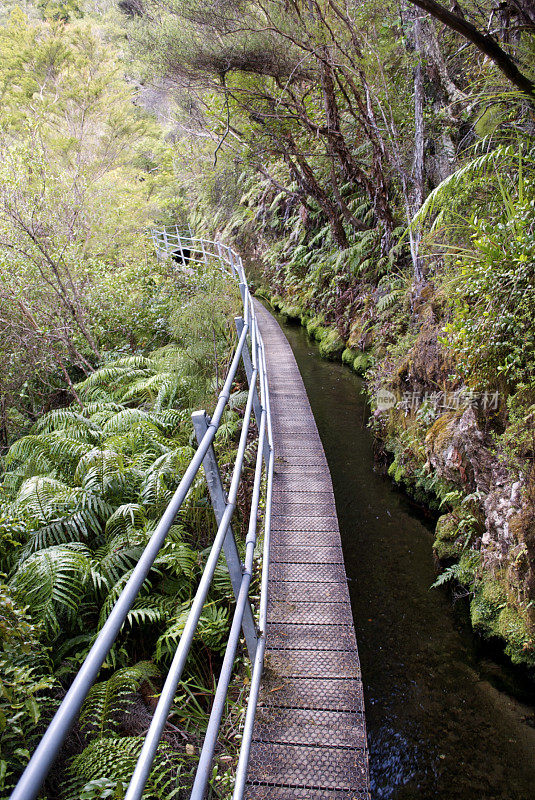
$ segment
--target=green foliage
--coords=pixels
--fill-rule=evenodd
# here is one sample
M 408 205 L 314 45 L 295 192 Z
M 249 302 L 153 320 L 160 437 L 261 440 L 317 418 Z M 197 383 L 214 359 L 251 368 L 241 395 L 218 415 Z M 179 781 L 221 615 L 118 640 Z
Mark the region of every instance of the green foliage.
M 72 759 L 69 770 L 71 776 L 64 793 L 65 800 L 92 800 L 106 797 L 119 798 L 123 797 L 144 741 L 144 737 L 100 738 L 90 743 L 81 754 Z M 148 800 L 162 800 L 162 798 L 179 798 L 181 788 L 185 788 L 182 777 L 185 760 L 175 753 L 169 744 L 162 742 L 158 748 L 154 764 L 145 788 L 144 797 Z
M 1 640 L 0 661 L 0 788 L 4 797 L 13 787 L 17 776 L 25 766 L 39 739 L 39 722 L 43 714 L 49 716 L 54 704 L 49 694 L 55 685 L 55 679 L 50 675 L 47 652 L 43 650 L 40 640 L 40 627 L 33 624 L 26 610 L 18 604 L 9 587 L 1 583 L 0 588 L 0 636 Z
M 527 663 L 534 667 L 535 661 L 533 639 L 526 616 L 522 614 L 518 607 L 510 602 L 502 582 L 484 574 L 475 591 L 471 604 L 471 617 L 473 626 L 488 637 L 498 637 L 506 641 L 506 652 L 511 658 L 514 663 Z
M 364 376 L 369 367 L 372 362 L 372 359 L 370 355 L 366 353 L 357 353 L 353 361 L 352 366 L 353 370 L 359 375 Z
M 33 618 L 42 621 L 48 634 L 51 638 L 57 635 L 63 626 L 70 628 L 76 619 L 89 571 L 88 551 L 84 545 L 77 543 L 62 544 L 40 550 L 27 558 L 17 569 L 10 583 L 16 596 L 27 601 Z
M 29 18 L 17 7 L 0 27 L 2 105 L 0 111 L 0 174 L 1 192 L 0 237 L 0 356 L 4 365 L 0 382 L 3 400 L 0 418 L 3 446 L 12 438 L 11 432 L 38 415 L 44 395 L 69 388 L 83 374 L 89 374 L 105 349 L 132 351 L 161 343 L 168 337 L 168 315 L 177 290 L 169 264 L 155 260 L 145 229 L 165 201 L 165 193 L 173 181 L 169 148 L 162 142 L 160 129 L 133 101 L 132 82 L 125 80 L 118 31 L 86 19 L 66 24 Z M 72 17 L 75 4 L 56 4 L 45 6 L 46 19 Z
M 447 294 L 451 308 L 451 318 L 445 326 L 442 344 L 453 354 L 459 372 L 469 385 L 478 388 L 505 388 L 509 391 L 533 373 L 532 354 L 535 342 L 532 322 L 535 309 L 534 283 L 535 237 L 533 222 L 535 175 L 532 149 L 502 145 L 473 159 L 450 176 L 431 193 L 415 219 L 420 223 L 434 210 L 440 210 L 430 230 L 444 241 L 448 234 L 458 243 L 447 241 L 443 247 L 449 267 L 443 279 L 443 289 Z
M 307 322 L 306 327 L 307 332 L 310 337 L 320 341 L 327 331 L 327 329 L 324 324 L 324 321 L 322 317 L 315 316 Z
M 336 329 L 329 329 L 322 337 L 319 344 L 320 356 L 333 360 L 339 358 L 346 345 Z
M 132 666 L 116 670 L 108 680 L 97 683 L 92 686 L 80 712 L 80 723 L 83 728 L 97 736 L 101 739 L 113 735 L 117 730 L 121 723 L 120 715 L 128 714 L 131 706 L 136 700 L 136 693 L 143 682 L 148 682 L 151 688 L 155 691 L 152 681 L 160 675 L 159 670 L 151 662 L 141 662 Z
M 6 743 L 6 776 L 17 775 L 27 757 L 27 719 L 38 722 L 42 702 L 47 715 L 52 704 L 39 693 L 57 680 L 70 679 L 92 644 L 95 628 L 102 627 L 192 457 L 191 398 L 208 408 L 214 400 L 213 359 L 211 369 L 196 373 L 192 367 L 203 345 L 183 329 L 175 344 L 148 356 L 134 355 L 107 362 L 74 387 L 81 404 L 57 409 L 41 416 L 30 433 L 13 443 L 5 458 L 0 511 L 5 522 L 3 567 L 11 567 L 9 587 L 21 632 L 31 631 L 37 649 L 52 644 L 54 658 L 38 673 L 15 663 L 10 652 L 5 675 L 18 694 L 6 694 L 13 731 Z M 168 663 L 175 651 L 204 562 L 214 523 L 203 478 L 199 475 L 104 665 L 102 680 L 91 689 L 79 719 L 90 744 L 73 762 L 66 797 L 121 796 L 142 739 L 128 736 L 132 710 L 144 703 L 139 692 L 147 685 L 154 696 L 159 670 L 152 659 Z M 232 328 L 237 299 L 227 282 L 207 272 L 183 287 L 190 328 L 195 318 L 199 329 L 209 313 L 216 336 L 218 369 L 224 374 L 234 336 Z M 209 696 L 212 679 L 205 666 L 222 651 L 227 637 L 232 592 L 227 570 L 218 567 L 184 678 L 195 679 Z M 150 797 L 177 796 L 190 770 L 175 750 L 163 744 L 150 782 Z M 233 392 L 216 439 L 222 467 L 231 462 L 247 392 Z M 202 293 L 208 283 L 214 290 L 208 309 Z M 28 612 L 16 612 L 15 602 L 26 603 Z M 104 761 L 98 740 L 104 742 L 107 755 Z M 133 652 L 145 659 L 132 664 Z
M 210 384 L 215 395 L 219 393 L 231 357 L 232 347 L 236 339 L 235 332 L 229 322 L 242 311 L 238 291 L 234 281 L 218 270 L 209 268 L 204 272 L 200 271 L 195 277 L 195 284 L 189 288 L 192 296 L 184 302 L 173 314 L 170 323 L 173 337 L 180 347 L 181 358 L 184 363 L 182 367 L 188 374 L 188 405 L 198 404 L 201 396 L 206 395 L 206 387 Z
M 493 387 L 504 384 L 513 387 L 534 371 L 532 356 L 535 346 L 533 323 L 535 311 L 534 267 L 535 263 L 535 232 L 533 225 L 535 198 L 532 184 L 525 182 L 524 190 L 526 194 L 518 195 L 507 207 L 507 213 L 499 220 L 471 219 L 469 228 L 473 248 L 455 262 L 457 273 L 452 283 L 453 319 L 446 327 L 444 343 L 454 352 L 463 376 L 473 385 Z

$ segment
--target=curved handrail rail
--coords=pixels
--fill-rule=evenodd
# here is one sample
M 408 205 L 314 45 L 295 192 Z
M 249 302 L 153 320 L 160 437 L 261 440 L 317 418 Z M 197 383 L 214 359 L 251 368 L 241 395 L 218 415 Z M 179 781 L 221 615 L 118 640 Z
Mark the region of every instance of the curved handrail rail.
M 60 749 L 160 550 L 180 508 L 199 470 L 203 465 L 218 528 L 180 639 L 124 800 L 140 800 L 163 732 L 221 552 L 225 554 L 236 599 L 236 604 L 224 658 L 190 799 L 201 800 L 205 795 L 240 636 L 243 630 L 252 667 L 251 684 L 237 769 L 233 800 L 243 798 L 265 649 L 271 508 L 274 458 L 269 394 L 264 347 L 240 255 L 221 242 L 181 235 L 178 228 L 152 230 L 152 236 L 158 256 L 179 255 L 183 266 L 215 259 L 238 280 L 243 302 L 243 316 L 235 319 L 239 338 L 227 376 L 211 419 L 202 411 L 192 415 L 198 446 L 175 492 L 123 590 L 16 786 L 9 800 L 34 800 Z M 213 445 L 240 361 L 244 364 L 249 390 L 228 497 L 223 490 Z M 258 441 L 250 516 L 243 564 L 239 557 L 231 525 L 236 503 L 248 434 L 253 415 L 258 429 Z M 254 620 L 249 600 L 249 590 L 253 572 L 253 561 L 258 532 L 258 520 L 264 474 L 266 478 L 262 575 L 258 623 Z

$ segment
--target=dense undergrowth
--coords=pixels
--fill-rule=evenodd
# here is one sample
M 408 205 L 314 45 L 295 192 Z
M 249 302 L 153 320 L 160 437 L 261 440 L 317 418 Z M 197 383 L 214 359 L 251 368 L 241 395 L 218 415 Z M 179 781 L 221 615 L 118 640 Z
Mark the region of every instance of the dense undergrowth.
M 381 256 L 381 231 L 377 228 L 348 236 L 348 247 L 340 251 L 319 209 L 305 216 L 267 182 L 242 183 L 240 205 L 220 217 L 228 233 L 236 231 L 256 273 L 257 291 L 290 319 L 302 322 L 325 358 L 338 359 L 366 379 L 372 410 L 371 424 L 390 475 L 416 499 L 439 515 L 434 552 L 443 564 L 438 584 L 453 580 L 457 583 L 456 596 L 469 596 L 473 626 L 478 633 L 503 643 L 514 663 L 535 666 L 533 557 L 535 553 L 533 447 L 534 374 L 533 355 L 535 206 L 533 141 L 515 136 L 515 140 L 485 138 L 478 142 L 463 165 L 436 188 L 413 223 L 420 226 L 426 278 L 415 283 L 410 258 L 406 225 L 394 230 L 394 245 Z M 363 220 L 373 221 L 373 211 L 356 195 L 352 206 Z
M 194 439 L 190 416 L 195 407 L 211 408 L 220 389 L 215 376 L 223 378 L 233 339 L 231 321 L 240 308 L 238 290 L 216 270 L 208 269 L 206 274 L 176 281 L 175 312 L 170 319 L 168 343 L 152 352 L 109 360 L 74 388 L 80 402 L 45 413 L 27 435 L 15 441 L 4 456 L 0 515 L 2 522 L 1 557 L 4 642 L 1 751 L 4 767 L 4 790 L 12 784 L 114 604 L 194 453 Z M 47 786 L 47 796 L 67 798 L 120 797 L 139 752 L 161 682 L 179 640 L 214 532 L 214 520 L 203 477 L 199 475 L 186 499 L 94 687 L 85 702 L 76 731 L 69 738 L 61 758 L 64 774 L 57 767 Z M 194 645 L 147 790 L 146 797 L 181 797 L 196 760 L 197 743 L 205 725 L 220 652 L 226 641 L 232 590 L 224 562 L 220 562 L 196 635 Z M 245 394 L 236 387 L 215 441 L 224 476 L 231 460 Z M 222 733 L 232 754 L 240 703 Z M 247 493 L 241 493 L 236 527 L 247 514 Z M 256 445 L 253 438 L 246 453 L 246 484 Z M 191 336 L 194 325 L 206 336 Z
M 233 317 L 242 310 L 238 288 L 214 264 L 194 271 L 177 271 L 173 261 L 157 260 L 148 232 L 152 223 L 180 222 L 181 205 L 166 128 L 138 102 L 138 87 L 125 73 L 126 45 L 121 14 L 112 7 L 99 13 L 75 5 L 29 6 L 23 11 L 15 6 L 0 10 L 2 108 L 0 114 L 0 350 L 3 367 L 0 382 L 0 797 L 8 796 L 117 599 L 189 463 L 196 446 L 190 412 L 204 407 L 209 414 L 221 389 L 236 340 Z M 123 797 L 169 665 L 183 629 L 216 526 L 203 477 L 198 475 L 42 791 L 42 796 L 64 800 Z M 184 797 L 198 757 L 226 637 L 233 593 L 223 560 L 217 570 L 144 796 L 152 798 Z M 214 762 L 213 793 L 227 792 L 242 719 L 247 667 L 239 654 L 238 673 L 244 678 L 231 687 L 221 737 L 225 749 Z M 224 482 L 232 465 L 245 399 L 246 377 L 239 373 L 215 443 Z M 241 546 L 240 527 L 248 512 L 248 489 L 256 443 L 250 434 L 234 526 Z

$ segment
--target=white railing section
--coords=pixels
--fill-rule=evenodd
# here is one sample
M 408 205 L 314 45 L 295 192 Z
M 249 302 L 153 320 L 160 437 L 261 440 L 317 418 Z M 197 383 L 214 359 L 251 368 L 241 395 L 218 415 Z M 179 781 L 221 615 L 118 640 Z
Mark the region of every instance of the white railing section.
M 221 242 L 181 235 L 178 229 L 162 228 L 151 233 L 159 257 L 173 257 L 179 268 L 193 269 L 196 264 L 213 259 L 238 280 L 243 302 L 243 316 L 235 319 L 239 340 L 224 384 L 211 419 L 204 410 L 192 414 L 198 448 L 129 579 L 11 796 L 11 800 L 33 800 L 37 795 L 61 747 L 159 552 L 181 506 L 199 470 L 203 466 L 218 528 L 183 631 L 124 800 L 140 800 L 179 685 L 184 667 L 221 552 L 225 554 L 236 602 L 225 653 L 190 798 L 196 800 L 204 798 L 212 770 L 212 763 L 240 638 L 243 634 L 253 668 L 232 800 L 243 798 L 266 642 L 267 601 L 272 490 L 274 458 L 268 385 L 264 347 L 240 256 Z M 241 360 L 244 366 L 249 388 L 241 432 L 228 495 L 223 488 L 213 444 Z M 243 564 L 240 559 L 232 527 L 248 434 L 254 417 L 258 433 L 258 443 L 250 514 Z M 254 568 L 254 557 L 262 499 L 264 503 L 263 523 L 264 527 L 260 602 L 256 620 L 249 599 L 249 591 Z

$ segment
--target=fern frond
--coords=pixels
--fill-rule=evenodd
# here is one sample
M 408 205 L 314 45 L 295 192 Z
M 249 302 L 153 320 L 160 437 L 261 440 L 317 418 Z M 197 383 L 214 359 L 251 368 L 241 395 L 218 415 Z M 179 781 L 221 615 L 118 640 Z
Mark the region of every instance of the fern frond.
M 109 518 L 106 523 L 105 530 L 106 536 L 108 540 L 120 534 L 128 536 L 128 533 L 137 528 L 143 528 L 147 521 L 144 507 L 138 503 L 126 503 L 118 507 Z
M 89 553 L 86 547 L 80 544 L 74 543 L 66 545 L 57 545 L 34 553 L 18 567 L 10 583 L 16 593 L 29 608 L 33 618 L 43 621 L 50 635 L 58 635 L 62 621 L 73 622 L 83 596 L 90 567 Z
M 124 433 L 133 427 L 142 425 L 155 433 L 159 434 L 160 430 L 159 426 L 154 418 L 147 412 L 138 408 L 123 408 L 106 422 L 103 427 L 104 434 Z
M 52 411 L 46 414 L 36 423 L 34 428 L 36 433 L 48 433 L 59 430 L 69 431 L 71 436 L 89 441 L 91 440 L 91 435 L 99 434 L 99 429 L 91 420 L 86 418 L 80 411 L 75 408 L 60 408 Z
M 435 581 L 431 586 L 431 588 L 436 588 L 443 585 L 448 582 L 457 578 L 459 574 L 459 564 L 453 564 L 445 569 L 438 577 Z
M 441 205 L 449 199 L 451 195 L 467 182 L 470 182 L 496 169 L 497 164 L 502 160 L 510 160 L 518 156 L 513 145 L 501 145 L 491 151 L 472 159 L 467 163 L 447 177 L 432 191 L 411 221 L 411 225 L 421 224 L 433 211 L 437 205 Z
M 144 737 L 104 737 L 91 742 L 80 755 L 74 757 L 69 767 L 70 779 L 65 791 L 64 800 L 79 800 L 87 796 L 94 797 L 91 785 L 102 784 L 102 780 L 106 780 L 106 786 L 118 796 L 123 792 L 131 777 L 144 741 Z M 185 762 L 165 741 L 159 744 L 155 759 L 143 796 L 144 800 L 173 800 L 180 797 L 181 789 L 184 785 Z M 85 789 L 89 786 L 90 795 L 85 795 Z
M 80 724 L 91 733 L 101 738 L 117 731 L 120 724 L 120 716 L 128 712 L 128 708 L 135 699 L 135 694 L 142 683 L 149 682 L 152 686 L 153 680 L 160 677 L 160 672 L 154 664 L 148 661 L 144 661 L 131 666 L 117 670 L 109 679 L 95 684 L 90 690 L 80 712 Z

